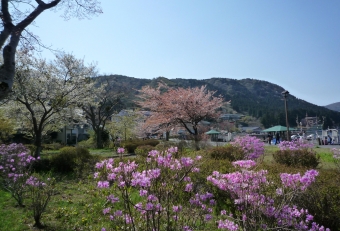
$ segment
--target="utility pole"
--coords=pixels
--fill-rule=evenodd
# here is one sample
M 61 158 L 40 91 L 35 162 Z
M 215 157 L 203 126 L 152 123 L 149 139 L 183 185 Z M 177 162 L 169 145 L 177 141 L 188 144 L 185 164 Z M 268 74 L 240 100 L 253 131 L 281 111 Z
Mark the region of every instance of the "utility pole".
M 281 94 L 284 96 L 285 110 L 286 119 L 287 135 L 287 141 L 290 141 L 289 133 L 289 129 L 288 116 L 287 100 L 287 95 L 288 97 L 289 92 L 285 90 L 285 92 L 284 90 Z

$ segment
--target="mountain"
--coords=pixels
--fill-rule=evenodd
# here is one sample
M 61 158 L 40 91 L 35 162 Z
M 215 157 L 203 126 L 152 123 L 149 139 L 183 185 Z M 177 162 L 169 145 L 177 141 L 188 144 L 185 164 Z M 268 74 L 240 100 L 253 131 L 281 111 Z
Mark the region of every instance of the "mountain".
M 340 102 L 338 102 L 336 103 L 331 104 L 324 106 L 327 108 L 334 111 L 340 112 Z
M 268 127 L 280 124 L 285 126 L 285 107 L 282 92 L 290 89 L 285 89 L 275 84 L 265 81 L 253 79 L 243 79 L 239 80 L 226 78 L 214 78 L 198 80 L 194 79 L 168 79 L 164 77 L 160 77 L 152 79 L 141 79 L 119 75 L 108 75 L 97 77 L 97 81 L 102 82 L 108 81 L 114 84 L 114 90 L 120 91 L 125 88 L 126 95 L 124 99 L 127 107 L 138 107 L 135 103 L 137 90 L 147 85 L 155 87 L 161 81 L 172 87 L 198 87 L 206 84 L 207 90 L 216 91 L 215 95 L 222 95 L 226 101 L 231 100 L 231 106 L 234 111 L 260 119 L 264 127 Z M 295 96 L 288 94 L 287 100 L 288 110 L 288 119 L 290 126 L 297 126 L 297 122 L 306 116 L 318 117 L 318 121 L 324 121 L 324 127 L 335 127 L 340 125 L 340 113 L 308 102 L 295 97 Z

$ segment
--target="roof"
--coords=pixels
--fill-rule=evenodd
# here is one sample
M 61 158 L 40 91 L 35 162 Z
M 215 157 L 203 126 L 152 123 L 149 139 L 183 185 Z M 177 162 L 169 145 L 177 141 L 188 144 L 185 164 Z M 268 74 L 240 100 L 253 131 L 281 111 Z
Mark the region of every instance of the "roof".
M 279 125 L 263 130 L 262 132 L 274 132 L 283 131 L 287 131 L 287 127 Z M 292 131 L 294 131 L 298 129 L 292 128 L 290 126 L 289 130 Z
M 220 134 L 220 132 L 215 130 L 211 130 L 205 133 L 206 134 L 210 135 L 215 134 Z

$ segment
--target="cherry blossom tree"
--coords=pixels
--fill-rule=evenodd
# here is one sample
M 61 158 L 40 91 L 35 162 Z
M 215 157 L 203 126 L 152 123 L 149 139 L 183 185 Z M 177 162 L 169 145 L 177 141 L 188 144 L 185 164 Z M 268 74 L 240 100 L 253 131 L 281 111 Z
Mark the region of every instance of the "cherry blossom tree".
M 112 83 L 106 82 L 108 83 L 102 83 L 99 87 L 92 88 L 91 99 L 87 101 L 83 101 L 79 103 L 79 104 L 84 112 L 88 122 L 92 127 L 95 133 L 96 143 L 96 148 L 103 148 L 103 142 L 102 135 L 105 131 L 107 122 L 112 118 L 113 113 L 122 108 L 121 98 L 123 95 L 123 89 L 119 92 L 114 91 L 113 88 Z
M 143 87 L 139 96 L 142 100 L 139 103 L 142 107 L 151 111 L 152 113 L 146 122 L 149 124 L 157 124 L 161 127 L 169 127 L 177 125 L 183 126 L 187 130 L 189 134 L 193 135 L 196 143 L 196 149 L 199 136 L 199 123 L 205 119 L 216 119 L 220 115 L 215 111 L 223 105 L 223 98 L 220 96 L 213 96 L 216 92 L 207 90 L 205 86 L 190 88 L 170 88 L 162 83 L 156 89 L 149 86 Z
M 77 59 L 71 55 L 67 55 L 57 56 L 55 61 L 49 62 L 24 55 L 20 55 L 18 61 L 15 79 L 14 92 L 11 96 L 11 100 L 6 107 L 8 115 L 14 118 L 24 125 L 28 125 L 27 129 L 32 132 L 35 147 L 36 145 L 35 157 L 40 156 L 43 135 L 49 131 L 57 131 L 63 126 L 75 120 L 81 120 L 81 112 L 77 106 L 79 102 L 83 102 L 90 99 L 93 82 L 90 78 L 96 74 L 94 65 L 85 65 L 82 60 Z M 21 126 L 23 130 L 26 127 Z
M 3 60 L 0 70 L 0 99 L 4 98 L 11 92 L 14 80 L 16 60 L 16 53 L 18 46 L 23 46 L 27 49 L 33 49 L 35 43 L 36 44 L 41 45 L 38 37 L 33 35 L 28 29 L 28 26 L 34 24 L 34 20 L 42 13 L 51 9 L 59 10 L 63 8 L 64 12 L 63 16 L 66 20 L 72 17 L 83 18 L 88 18 L 92 15 L 102 13 L 99 1 L 97 0 L 50 0 L 45 2 L 42 0 L 1 0 L 0 5 L 1 10 L 0 15 L 1 21 L 0 28 L 0 48 L 3 52 L 2 56 Z M 50 26 L 53 30 L 53 25 Z

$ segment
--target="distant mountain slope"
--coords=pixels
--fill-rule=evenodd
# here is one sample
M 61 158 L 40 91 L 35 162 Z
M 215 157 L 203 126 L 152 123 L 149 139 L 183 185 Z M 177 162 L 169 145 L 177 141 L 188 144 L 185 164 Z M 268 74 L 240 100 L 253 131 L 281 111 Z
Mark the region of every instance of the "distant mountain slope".
M 331 104 L 324 106 L 327 108 L 331 110 L 340 112 L 340 102 L 338 102 L 336 103 Z
M 259 118 L 264 126 L 268 127 L 280 124 L 285 126 L 285 113 L 283 97 L 281 93 L 285 90 L 290 90 L 266 81 L 251 79 L 243 79 L 239 80 L 226 78 L 213 78 L 200 80 L 192 79 L 168 79 L 164 77 L 160 77 L 152 79 L 141 79 L 118 75 L 96 77 L 99 82 L 106 81 L 113 81 L 116 90 L 127 89 L 127 93 L 125 98 L 127 107 L 136 107 L 135 103 L 137 92 L 136 90 L 148 85 L 155 87 L 160 80 L 172 87 L 198 87 L 206 84 L 208 90 L 216 91 L 216 95 L 222 95 L 226 101 L 231 100 L 231 106 L 237 112 Z M 320 121 L 324 120 L 324 127 L 332 127 L 340 125 L 340 112 L 330 110 L 324 107 L 318 106 L 297 98 L 292 95 L 287 96 L 289 126 L 297 126 L 296 120 L 299 121 L 306 116 L 317 116 Z

